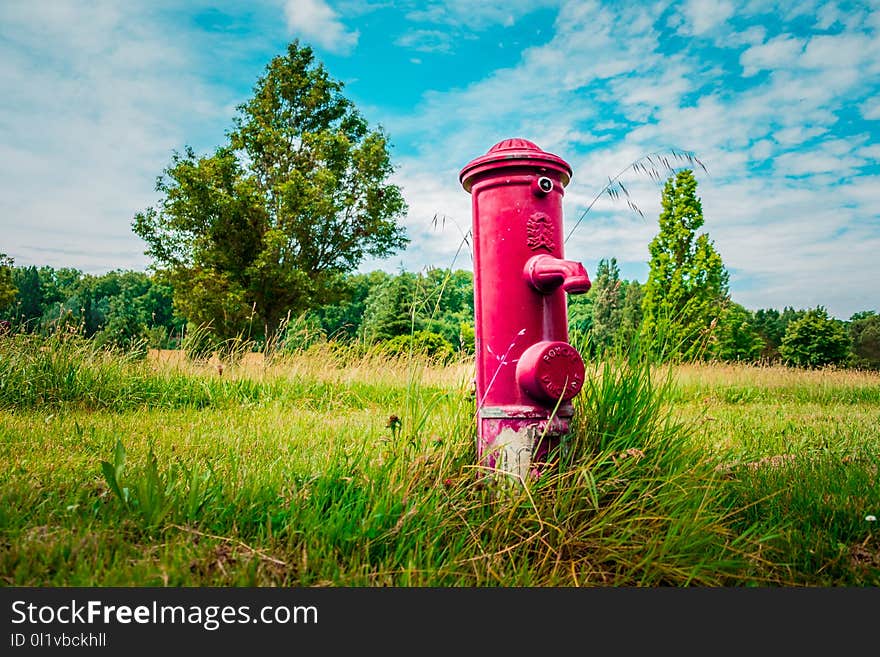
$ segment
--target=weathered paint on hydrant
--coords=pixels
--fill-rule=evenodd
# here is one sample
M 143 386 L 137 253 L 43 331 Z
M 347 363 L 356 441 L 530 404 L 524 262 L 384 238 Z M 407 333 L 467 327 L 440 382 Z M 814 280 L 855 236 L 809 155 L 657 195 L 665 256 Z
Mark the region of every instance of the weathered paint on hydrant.
M 479 464 L 523 478 L 540 473 L 549 452 L 568 430 L 573 413 L 572 398 L 582 390 L 585 368 L 580 354 L 568 342 L 567 293 L 586 293 L 592 285 L 582 264 L 563 258 L 563 224 L 562 199 L 573 170 L 564 160 L 523 139 L 507 139 L 493 146 L 486 154 L 471 161 L 460 171 L 460 183 L 472 197 L 472 230 L 474 241 L 475 346 L 476 362 L 477 448 Z

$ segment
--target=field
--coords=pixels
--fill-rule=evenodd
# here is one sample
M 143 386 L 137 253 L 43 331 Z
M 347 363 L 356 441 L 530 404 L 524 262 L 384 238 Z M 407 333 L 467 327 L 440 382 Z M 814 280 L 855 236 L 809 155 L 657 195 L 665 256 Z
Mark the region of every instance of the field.
M 577 401 L 577 423 L 553 470 L 532 483 L 500 482 L 475 467 L 471 361 L 436 365 L 422 359 L 357 356 L 325 345 L 271 360 L 254 353 L 236 362 L 189 362 L 177 352 L 152 352 L 145 361 L 100 351 L 77 339 L 16 336 L 0 344 L 0 577 L 5 586 L 271 586 L 880 586 L 880 475 L 880 376 L 876 373 L 707 364 L 657 368 L 637 359 L 620 358 L 590 365 L 588 384 Z

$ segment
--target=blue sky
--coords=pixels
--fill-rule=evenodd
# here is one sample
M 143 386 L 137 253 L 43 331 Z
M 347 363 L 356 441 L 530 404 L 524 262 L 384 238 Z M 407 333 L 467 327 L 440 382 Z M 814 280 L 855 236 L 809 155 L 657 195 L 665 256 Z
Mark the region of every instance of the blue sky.
M 732 299 L 751 309 L 824 306 L 842 320 L 859 310 L 880 309 L 880 2 L 764 2 L 760 1 L 598 2 L 541 0 L 389 2 L 362 0 L 306 0 L 234 2 L 7 0 L 0 7 L 0 247 L 20 265 L 73 266 L 91 273 L 148 267 L 143 244 L 130 230 L 134 213 L 156 203 L 155 181 L 175 150 L 189 145 L 205 154 L 222 142 L 238 104 L 246 99 L 266 63 L 296 37 L 310 45 L 367 119 L 390 134 L 396 174 L 410 208 L 406 223 L 411 245 L 388 260 L 365 262 L 362 269 L 422 271 L 427 266 L 472 268 L 467 247 L 454 257 L 470 224 L 470 199 L 457 182 L 460 168 L 503 138 L 524 137 L 569 161 L 575 172 L 565 196 L 566 234 L 610 177 L 644 154 L 672 149 L 693 151 L 709 169 L 697 174 L 707 230 L 730 272 Z M 647 279 L 648 244 L 657 230 L 660 187 L 632 171 L 621 178 L 645 217 L 605 197 L 584 216 L 565 248 L 593 273 L 600 258 L 617 257 L 624 278 Z

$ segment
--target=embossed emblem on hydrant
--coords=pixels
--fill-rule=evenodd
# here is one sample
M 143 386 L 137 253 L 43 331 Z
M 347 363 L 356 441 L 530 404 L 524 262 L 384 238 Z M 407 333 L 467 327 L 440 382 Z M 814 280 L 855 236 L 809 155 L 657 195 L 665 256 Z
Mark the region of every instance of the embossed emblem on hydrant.
M 474 243 L 475 341 L 476 355 L 477 445 L 479 464 L 522 478 L 540 472 L 561 436 L 568 432 L 573 410 L 571 401 L 583 388 L 585 369 L 581 355 L 568 342 L 566 293 L 585 293 L 591 285 L 582 263 L 563 259 L 562 197 L 573 172 L 567 162 L 524 139 L 508 139 L 493 146 L 486 154 L 471 161 L 459 173 L 463 188 L 472 195 L 472 220 Z
M 542 248 L 552 251 L 555 247 L 555 243 L 552 236 L 552 227 L 550 218 L 546 213 L 540 212 L 536 212 L 530 216 L 527 223 L 528 245 L 533 251 Z

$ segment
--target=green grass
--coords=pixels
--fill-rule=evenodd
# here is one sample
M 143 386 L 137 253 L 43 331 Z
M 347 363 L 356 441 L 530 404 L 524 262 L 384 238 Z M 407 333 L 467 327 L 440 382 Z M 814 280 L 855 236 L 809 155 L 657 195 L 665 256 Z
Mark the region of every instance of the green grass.
M 560 447 L 554 468 L 529 485 L 499 485 L 476 467 L 469 361 L 442 367 L 417 359 L 356 356 L 320 347 L 267 363 L 238 363 L 220 372 L 213 364 L 130 359 L 73 339 L 17 337 L 0 342 L 0 576 L 4 585 L 91 586 L 127 585 L 444 586 L 875 586 L 880 584 L 880 534 L 866 516 L 879 516 L 880 376 L 859 374 L 713 366 L 653 369 L 634 357 L 596 365 L 576 402 L 576 430 Z

